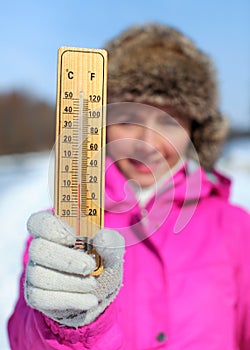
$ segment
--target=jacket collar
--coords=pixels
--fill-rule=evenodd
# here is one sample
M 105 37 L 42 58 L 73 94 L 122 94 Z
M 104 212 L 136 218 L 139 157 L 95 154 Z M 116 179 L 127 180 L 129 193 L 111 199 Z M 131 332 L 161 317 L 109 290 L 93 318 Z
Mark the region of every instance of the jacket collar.
M 226 200 L 229 198 L 231 181 L 226 177 L 215 170 L 209 173 L 207 172 L 195 162 L 189 159 L 178 171 L 158 188 L 156 184 L 155 197 L 158 197 L 165 193 L 164 198 L 165 201 L 174 201 L 180 205 L 187 204 L 190 202 L 197 202 L 202 198 L 214 195 L 222 198 Z M 106 179 L 105 204 L 105 209 L 123 213 L 125 211 L 134 212 L 138 206 L 138 202 L 133 189 L 129 180 L 127 180 L 114 163 L 111 158 L 108 157 L 106 163 L 106 171 L 105 175 Z

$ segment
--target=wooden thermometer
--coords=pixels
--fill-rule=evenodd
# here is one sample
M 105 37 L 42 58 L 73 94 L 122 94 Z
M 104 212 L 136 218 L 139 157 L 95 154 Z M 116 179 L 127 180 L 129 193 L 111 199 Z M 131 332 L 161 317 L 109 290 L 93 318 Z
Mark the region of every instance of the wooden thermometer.
M 104 185 L 106 130 L 106 101 L 107 79 L 107 54 L 106 50 L 63 47 L 58 50 L 58 69 L 56 127 L 55 168 L 54 204 L 55 214 L 72 226 L 79 237 L 76 243 L 76 248 L 83 249 L 94 256 L 96 263 L 96 268 L 93 275 L 99 275 L 103 268 L 101 259 L 93 249 L 92 242 L 92 237 L 104 225 Z

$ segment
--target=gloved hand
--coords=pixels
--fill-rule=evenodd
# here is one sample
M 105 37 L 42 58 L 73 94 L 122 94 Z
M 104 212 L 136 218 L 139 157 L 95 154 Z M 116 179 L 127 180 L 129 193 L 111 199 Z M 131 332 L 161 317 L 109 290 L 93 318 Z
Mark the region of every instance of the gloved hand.
M 52 319 L 64 325 L 76 328 L 93 322 L 105 309 L 114 299 L 118 292 L 121 285 L 122 277 L 124 246 L 124 238 L 115 231 L 106 229 L 101 230 L 93 237 L 93 246 L 102 258 L 104 263 L 104 269 L 100 276 L 96 277 L 89 275 L 95 270 L 95 260 L 89 255 L 82 250 L 73 249 L 77 238 L 72 229 L 59 218 L 55 216 L 49 211 L 44 211 L 31 215 L 27 224 L 28 230 L 34 237 L 29 250 L 29 254 L 30 260 L 28 264 L 26 272 L 25 297 L 28 304 L 32 307 L 42 312 Z

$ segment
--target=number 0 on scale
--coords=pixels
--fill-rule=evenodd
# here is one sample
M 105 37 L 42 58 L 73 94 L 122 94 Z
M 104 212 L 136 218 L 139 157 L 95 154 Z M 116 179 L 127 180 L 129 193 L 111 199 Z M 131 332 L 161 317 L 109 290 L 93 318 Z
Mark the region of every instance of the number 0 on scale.
M 107 79 L 107 54 L 106 50 L 63 47 L 58 50 L 58 71 L 57 94 L 56 129 L 54 205 L 56 215 L 60 217 L 73 227 L 79 237 L 78 246 L 91 247 L 91 238 L 104 225 L 104 185 L 106 130 L 106 101 Z M 95 252 L 90 247 L 90 253 L 94 255 L 97 265 L 95 273 L 97 276 L 102 270 L 101 261 Z

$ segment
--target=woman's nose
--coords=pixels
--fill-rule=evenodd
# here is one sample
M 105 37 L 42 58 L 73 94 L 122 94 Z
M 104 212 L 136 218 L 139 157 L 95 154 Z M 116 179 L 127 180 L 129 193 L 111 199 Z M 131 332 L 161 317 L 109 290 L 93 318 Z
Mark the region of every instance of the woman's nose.
M 152 145 L 157 144 L 158 138 L 159 140 L 159 135 L 156 130 L 153 129 L 152 126 L 143 126 L 141 132 L 141 139 L 146 143 Z
M 136 137 L 137 141 L 135 147 L 136 152 L 140 152 L 143 154 L 148 154 L 156 151 L 159 147 L 158 142 L 159 144 L 159 135 L 156 131 L 151 128 L 147 126 L 144 126 L 137 130 L 137 134 Z

